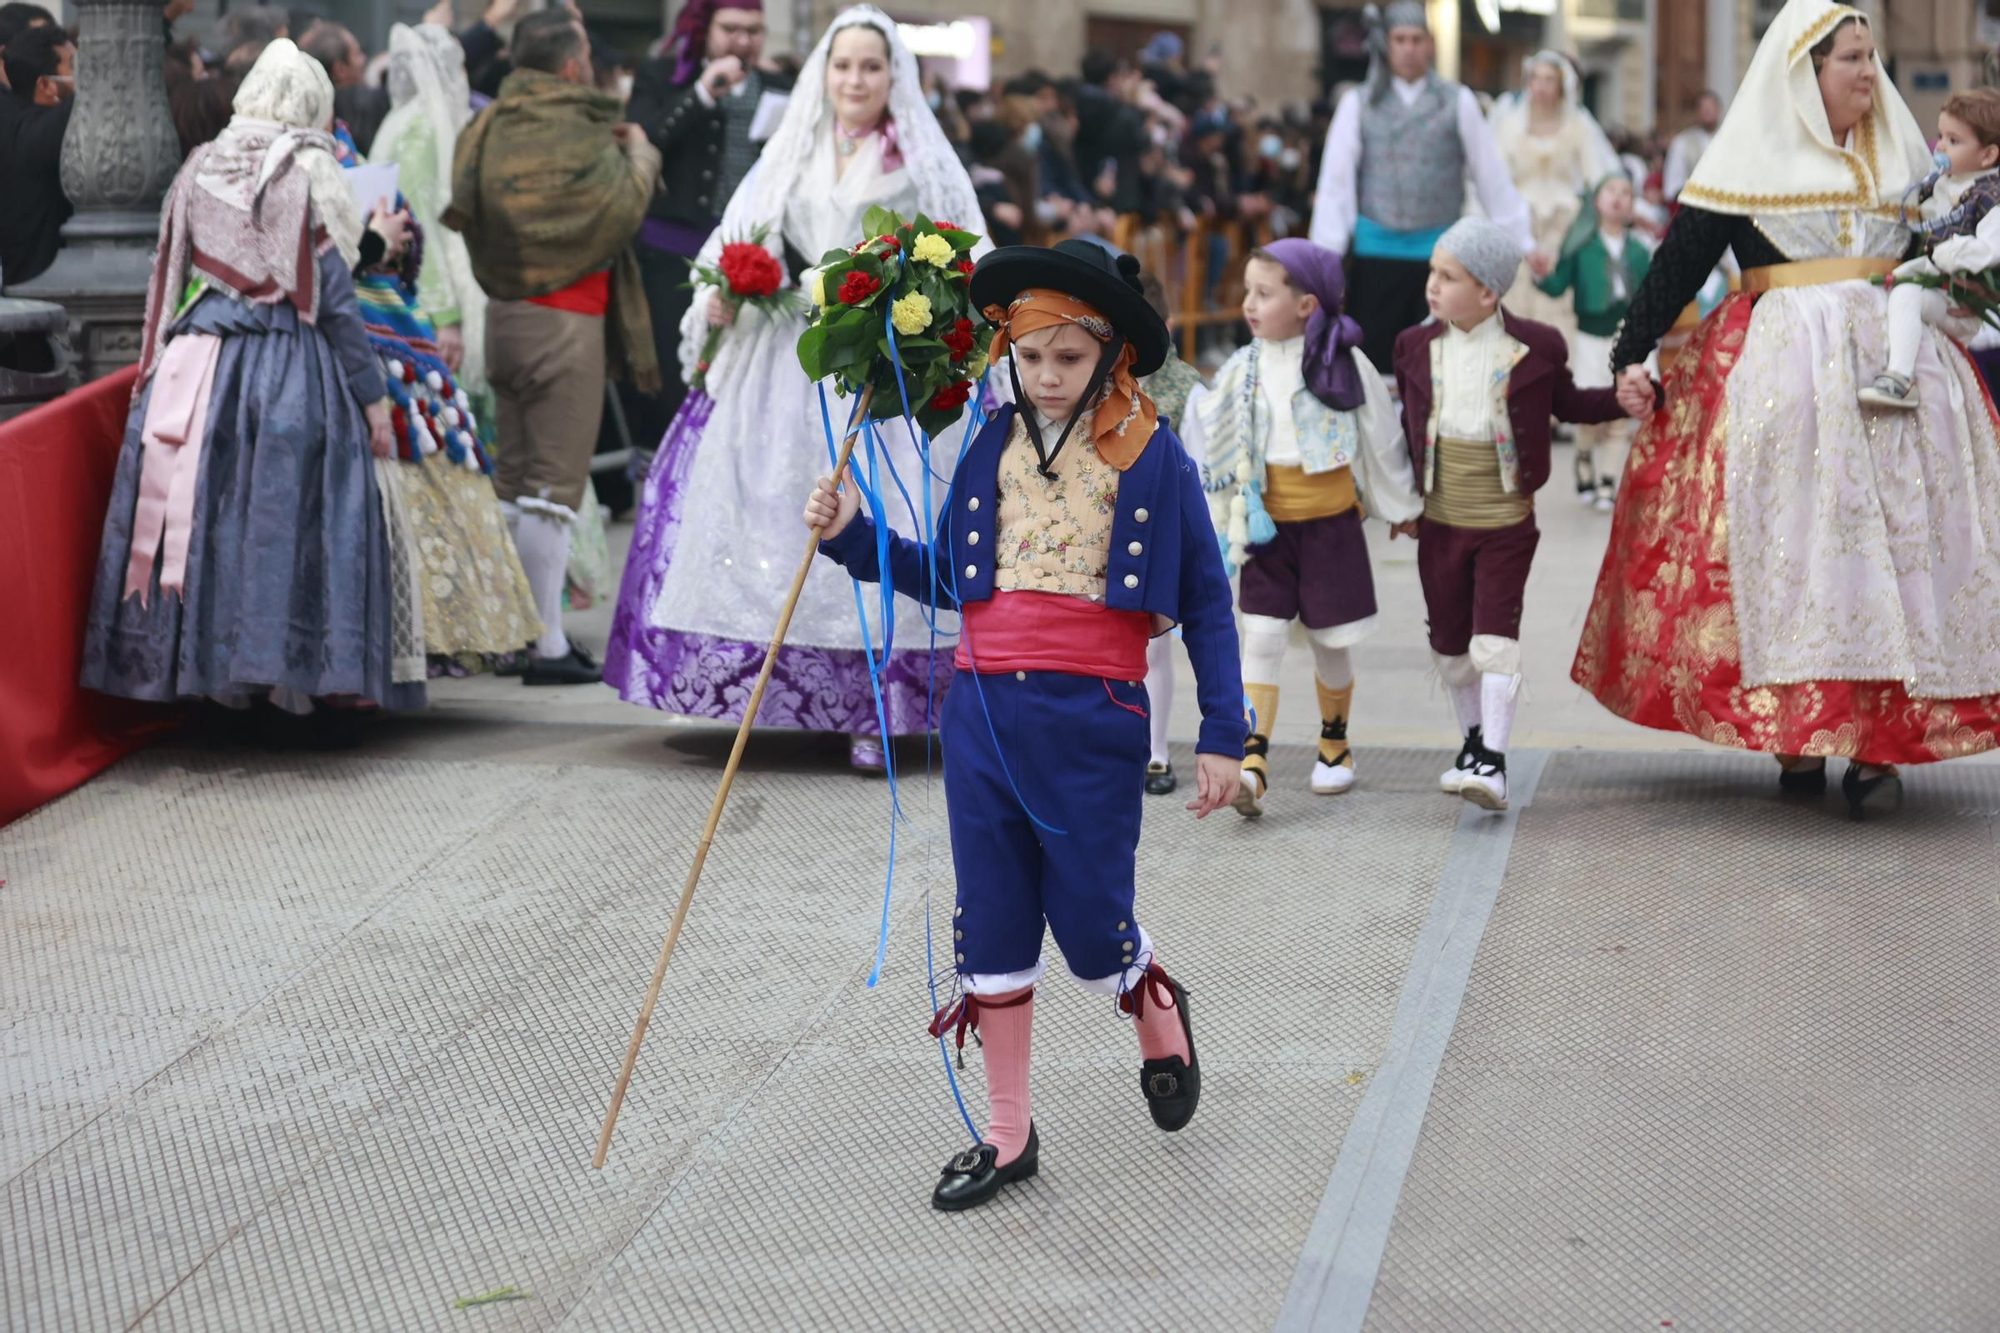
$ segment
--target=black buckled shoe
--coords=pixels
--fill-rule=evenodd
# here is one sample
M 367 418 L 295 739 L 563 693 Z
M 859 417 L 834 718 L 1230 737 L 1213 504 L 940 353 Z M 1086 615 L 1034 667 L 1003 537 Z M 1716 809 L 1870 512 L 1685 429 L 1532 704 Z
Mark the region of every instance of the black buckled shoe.
M 1027 1142 L 1019 1156 L 1005 1166 L 996 1166 L 997 1149 L 989 1143 L 976 1144 L 946 1163 L 932 1197 L 932 1208 L 941 1211 L 965 1211 L 990 1201 L 1005 1185 L 1030 1178 L 1038 1173 L 1039 1142 L 1037 1129 L 1032 1122 Z
M 570 652 L 566 657 L 550 659 L 537 657 L 527 667 L 522 677 L 525 686 L 557 686 L 601 683 L 602 668 L 589 653 L 581 647 L 573 644 Z
M 1177 1132 L 1190 1122 L 1198 1106 L 1201 1089 L 1200 1070 L 1187 1009 L 1187 992 L 1178 982 L 1170 983 L 1175 1005 L 1189 1049 L 1189 1059 L 1185 1062 L 1178 1056 L 1142 1061 L 1141 1087 L 1154 1123 L 1165 1132 Z
M 1146 795 L 1159 796 L 1172 794 L 1177 789 L 1177 780 L 1170 763 L 1149 763 L 1145 783 Z

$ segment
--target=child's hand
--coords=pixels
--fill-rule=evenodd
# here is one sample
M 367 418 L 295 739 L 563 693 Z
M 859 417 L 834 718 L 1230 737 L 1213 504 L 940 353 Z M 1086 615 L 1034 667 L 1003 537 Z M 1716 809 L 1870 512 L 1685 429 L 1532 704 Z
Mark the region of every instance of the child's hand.
M 1241 779 L 1241 761 L 1210 753 L 1202 753 L 1197 756 L 1198 800 L 1188 803 L 1186 808 L 1196 813 L 1198 820 L 1232 804 L 1236 797 Z
M 1650 375 L 1642 364 L 1625 368 L 1619 375 L 1616 388 L 1618 403 L 1632 418 L 1643 421 L 1651 415 L 1656 405 L 1656 391 Z
M 1419 538 L 1420 528 L 1419 520 L 1413 519 L 1391 526 L 1391 541 L 1399 537 L 1405 537 L 1415 540 Z
M 825 477 L 819 478 L 805 505 L 804 520 L 809 528 L 817 530 L 821 541 L 830 540 L 839 535 L 853 519 L 859 508 L 858 489 L 843 470 L 842 484 L 837 490 L 834 481 Z

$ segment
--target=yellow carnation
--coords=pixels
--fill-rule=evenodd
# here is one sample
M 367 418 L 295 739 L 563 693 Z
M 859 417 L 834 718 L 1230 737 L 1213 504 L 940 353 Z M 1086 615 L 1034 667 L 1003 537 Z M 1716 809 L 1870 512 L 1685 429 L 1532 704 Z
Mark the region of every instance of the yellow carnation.
M 926 262 L 940 268 L 946 268 L 955 257 L 956 252 L 952 244 L 941 235 L 929 234 L 918 238 L 912 248 L 912 258 L 917 261 Z
M 826 275 L 824 268 L 815 268 L 808 276 L 807 286 L 812 302 L 817 307 L 823 309 L 827 306 Z
M 892 309 L 892 319 L 897 332 L 905 336 L 921 335 L 929 326 L 932 316 L 932 307 L 929 298 L 920 293 L 913 292 L 894 302 Z

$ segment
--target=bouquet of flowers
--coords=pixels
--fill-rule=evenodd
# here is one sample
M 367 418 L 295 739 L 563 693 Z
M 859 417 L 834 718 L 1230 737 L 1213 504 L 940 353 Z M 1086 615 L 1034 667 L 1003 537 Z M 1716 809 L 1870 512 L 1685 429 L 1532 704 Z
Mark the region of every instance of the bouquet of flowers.
M 851 250 L 830 250 L 804 281 L 816 311 L 798 346 L 801 365 L 811 380 L 833 377 L 840 395 L 873 389 L 868 416 L 877 421 L 903 416 L 905 398 L 918 426 L 934 437 L 958 420 L 988 362 L 993 330 L 971 301 L 971 249 L 979 237 L 949 222 L 934 222 L 920 214 L 908 223 L 894 212 L 875 207 L 864 219 L 865 240 Z
M 797 292 L 783 290 L 784 269 L 764 244 L 769 230 L 761 227 L 747 240 L 724 243 L 717 265 L 694 267 L 694 280 L 688 286 L 707 285 L 719 288 L 740 310 L 747 306 L 775 315 L 799 308 L 800 298 Z M 726 326 L 709 327 L 690 388 L 702 391 Z

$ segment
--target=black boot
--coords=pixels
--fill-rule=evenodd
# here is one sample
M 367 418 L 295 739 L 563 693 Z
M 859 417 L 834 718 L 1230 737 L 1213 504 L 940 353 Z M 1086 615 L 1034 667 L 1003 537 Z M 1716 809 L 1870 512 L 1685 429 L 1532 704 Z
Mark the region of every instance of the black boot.
M 1843 775 L 1842 789 L 1849 806 L 1850 816 L 1853 821 L 1862 821 L 1872 814 L 1892 813 L 1901 809 L 1903 801 L 1903 788 L 1900 776 L 1894 768 L 1888 768 L 1874 777 L 1864 778 L 1860 776 L 1861 764 L 1850 761 Z
M 932 1198 L 933 1209 L 941 1211 L 962 1211 L 979 1206 L 991 1200 L 1005 1185 L 1032 1177 L 1038 1173 L 1039 1142 L 1037 1128 L 1031 1123 L 1028 1140 L 1020 1155 L 1005 1166 L 996 1165 L 997 1149 L 989 1143 L 979 1143 L 946 1162 Z

